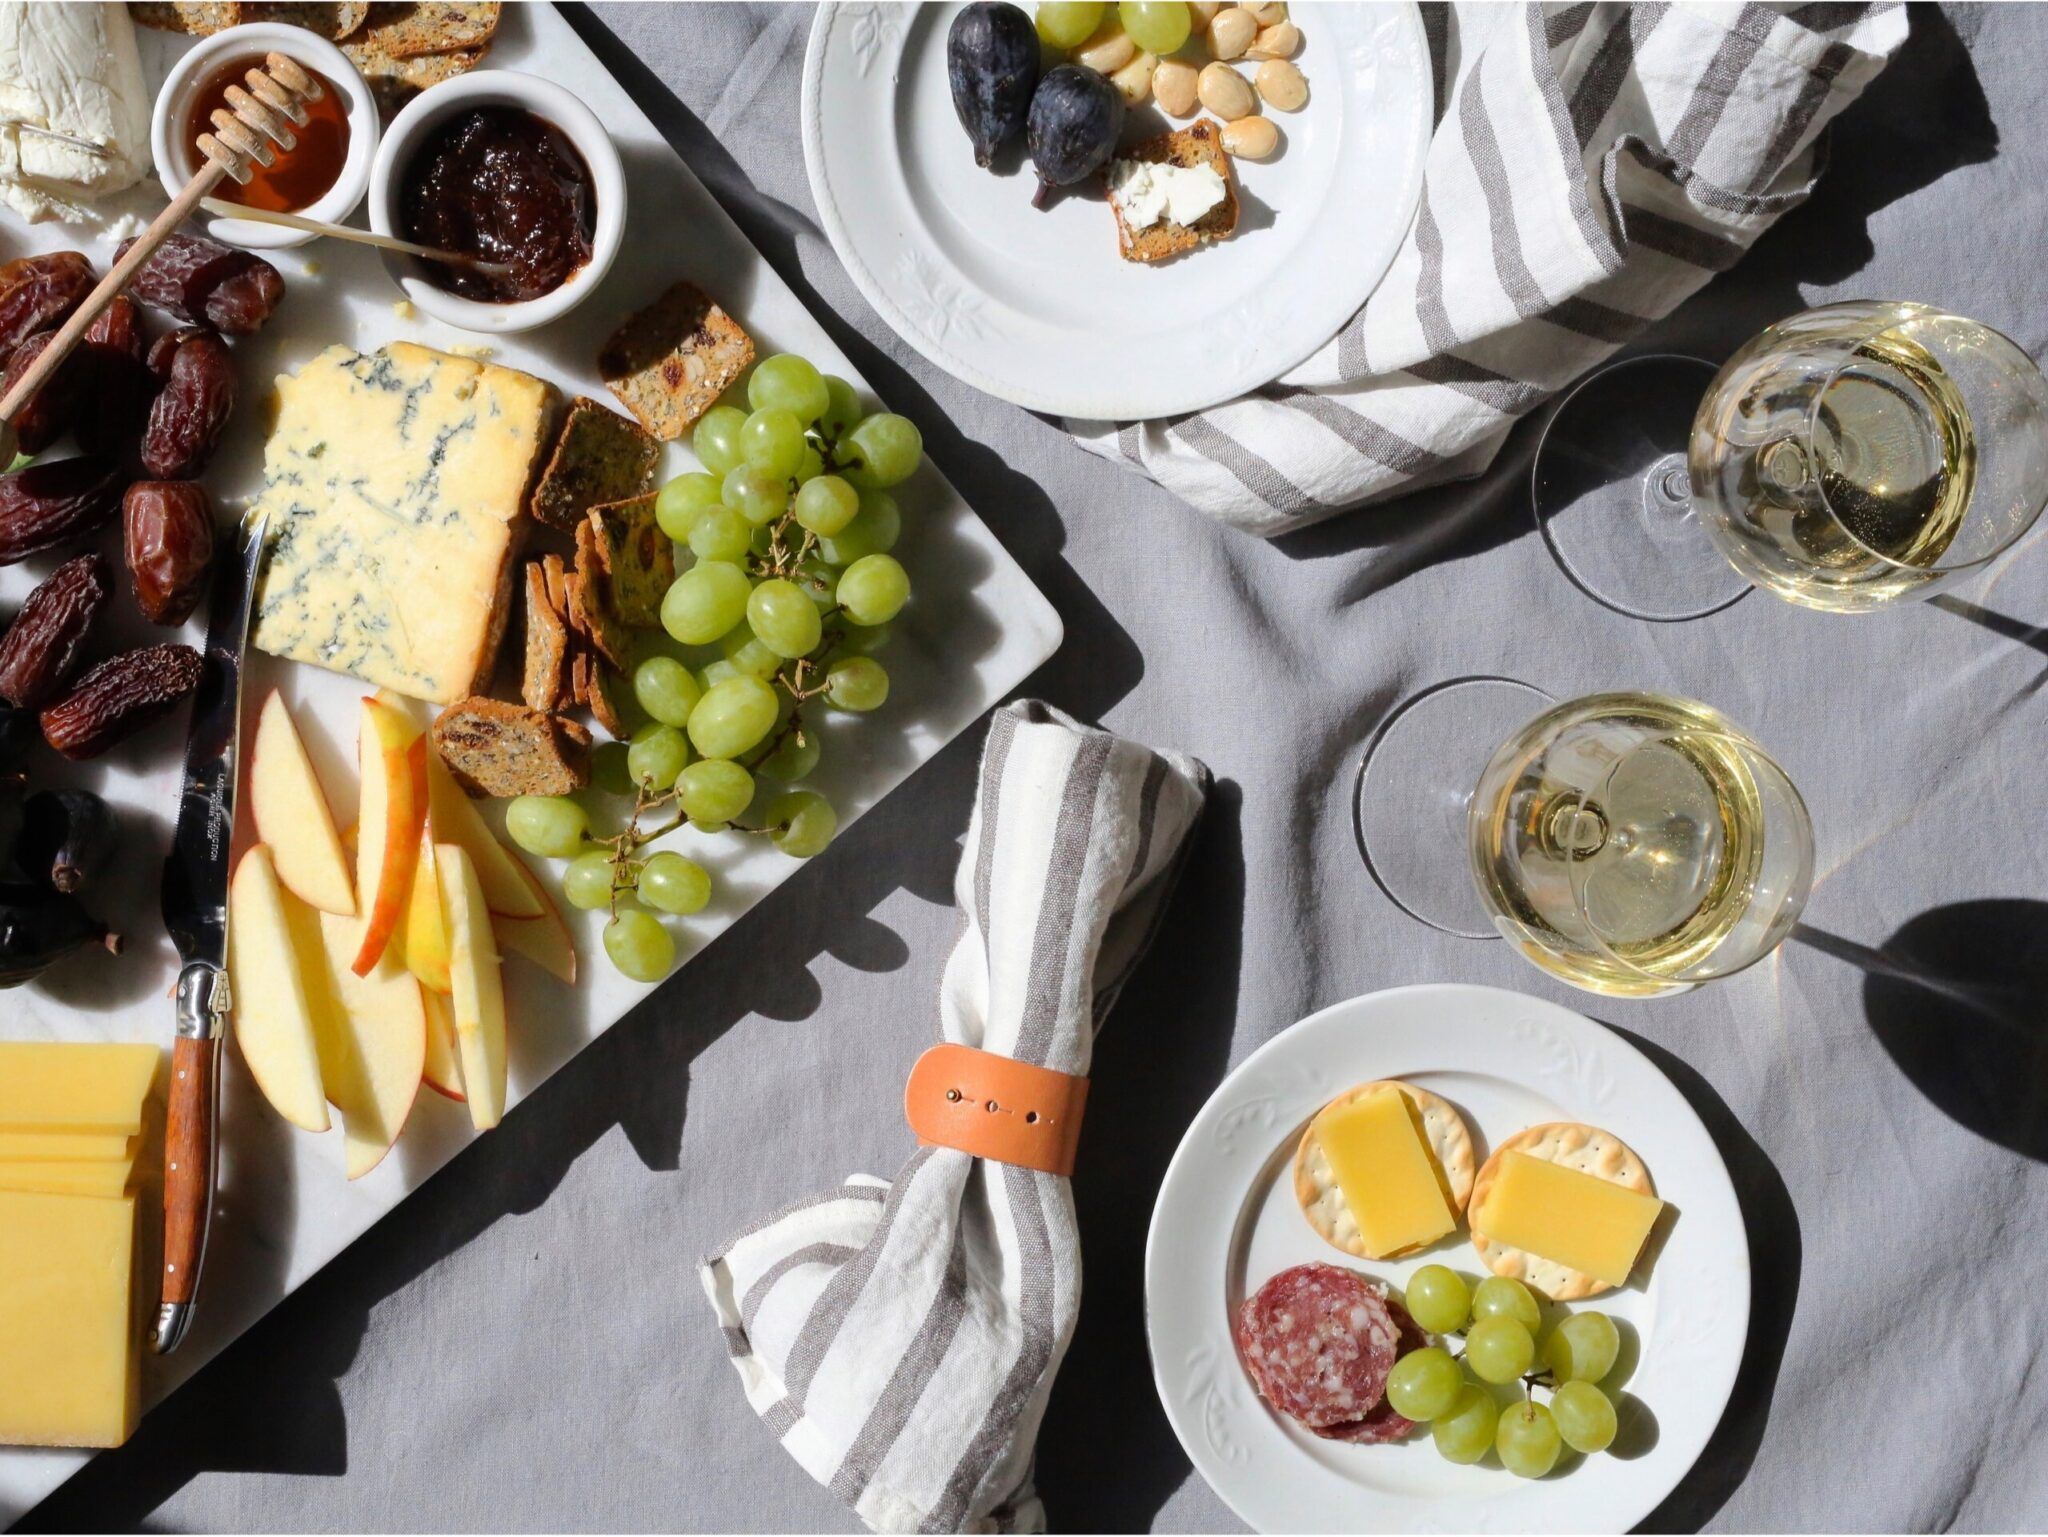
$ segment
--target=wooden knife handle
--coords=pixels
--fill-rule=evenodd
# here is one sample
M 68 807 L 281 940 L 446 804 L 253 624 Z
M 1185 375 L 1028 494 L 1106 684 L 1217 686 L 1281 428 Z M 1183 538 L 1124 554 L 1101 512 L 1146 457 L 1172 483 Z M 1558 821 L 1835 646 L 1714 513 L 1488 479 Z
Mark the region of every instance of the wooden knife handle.
M 164 1303 L 189 1303 L 195 1298 L 214 1193 L 214 1159 L 219 1039 L 180 1038 L 174 1044 L 166 1129 L 164 1204 L 164 1267 L 160 1296 Z

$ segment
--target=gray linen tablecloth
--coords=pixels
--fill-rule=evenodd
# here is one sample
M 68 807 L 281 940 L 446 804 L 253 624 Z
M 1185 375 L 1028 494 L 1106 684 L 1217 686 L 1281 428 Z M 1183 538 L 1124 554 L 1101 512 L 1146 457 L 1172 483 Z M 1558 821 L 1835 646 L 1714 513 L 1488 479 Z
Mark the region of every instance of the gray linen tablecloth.
M 815 225 L 796 132 L 805 7 L 603 7 L 571 17 L 894 405 L 919 419 L 932 454 L 1061 608 L 1069 639 L 1029 689 L 1068 710 L 1212 764 L 1219 784 L 1172 919 L 1104 1037 L 1077 1190 L 1088 1270 L 1079 1329 L 1045 1424 L 1038 1478 L 1055 1529 L 1236 1529 L 1230 1513 L 1190 1470 L 1154 1401 L 1142 1334 L 1141 1255 L 1151 1195 L 1185 1122 L 1230 1064 L 1312 1009 L 1389 984 L 1457 978 L 1549 995 L 1631 1033 L 1670 1073 L 1716 1134 L 1741 1190 L 1756 1273 L 1752 1333 L 1733 1404 L 1707 1455 L 1651 1523 L 1659 1529 L 2038 1528 L 2048 1523 L 2048 1195 L 2043 920 L 2048 914 L 2048 699 L 2048 544 L 2040 540 L 1956 603 L 1853 619 L 1806 613 L 1759 594 L 1691 625 L 1636 624 L 1589 602 L 1551 564 L 1525 510 L 1526 426 L 1488 478 L 1267 544 L 1224 530 L 1068 443 L 1056 427 L 964 388 L 909 354 L 859 299 Z M 693 1261 L 722 1232 L 852 1168 L 893 1171 L 909 1144 L 896 1110 L 906 1066 L 931 1037 L 935 986 L 955 921 L 949 889 L 972 792 L 978 739 L 962 741 L 208 1369 L 121 1452 L 99 1458 L 26 1525 L 187 1529 L 849 1529 L 853 1518 L 776 1447 L 744 1404 L 697 1288 Z M 1352 846 L 1350 797 L 1360 743 L 1392 702 L 1440 677 L 1515 674 L 1561 695 L 1614 685 L 1676 690 L 1717 704 L 1775 749 L 1811 802 L 1820 844 L 1810 943 L 1694 996 L 1631 1006 L 1571 993 L 1493 943 L 1444 938 L 1400 914 L 1371 885 Z M 1818 194 L 1660 330 L 1653 342 L 1718 358 L 1770 319 L 1823 300 L 1871 295 L 1937 301 L 2048 349 L 2048 11 L 1915 6 L 1910 42 L 1840 126 Z

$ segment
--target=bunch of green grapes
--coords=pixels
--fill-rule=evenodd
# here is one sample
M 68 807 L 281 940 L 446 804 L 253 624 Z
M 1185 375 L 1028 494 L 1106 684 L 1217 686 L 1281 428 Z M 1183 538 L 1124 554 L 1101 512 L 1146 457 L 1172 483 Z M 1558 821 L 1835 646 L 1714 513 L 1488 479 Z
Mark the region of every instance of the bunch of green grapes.
M 703 832 L 764 835 L 783 853 L 803 859 L 824 851 L 837 829 L 837 815 L 827 798 L 802 784 L 819 765 L 822 742 L 806 711 L 870 712 L 887 701 L 891 680 L 877 654 L 910 596 L 909 578 L 894 554 L 902 518 L 891 489 L 913 474 L 923 458 L 920 431 L 904 416 L 864 410 L 851 385 L 791 353 L 759 362 L 745 386 L 749 410 L 716 405 L 697 422 L 692 445 L 703 468 L 668 481 L 656 498 L 657 521 L 677 548 L 679 573 L 661 604 L 661 623 L 677 650 L 641 657 L 631 674 L 632 696 L 646 720 L 627 742 L 598 750 L 597 787 L 635 796 L 634 815 L 623 833 L 593 839 L 583 806 L 569 797 L 521 797 L 507 809 L 513 841 L 536 855 L 568 859 L 563 891 L 573 905 L 612 912 L 603 939 L 612 964 L 634 980 L 656 982 L 674 966 L 674 937 L 648 909 L 683 916 L 702 910 L 712 893 L 703 867 L 671 851 L 640 858 L 641 847 L 684 822 Z M 661 805 L 674 808 L 667 826 L 642 832 L 639 816 Z M 787 788 L 760 794 L 761 778 Z
M 1470 1289 L 1462 1276 L 1442 1265 L 1428 1265 L 1414 1273 L 1406 1292 L 1407 1309 L 1420 1327 L 1436 1335 L 1464 1335 L 1462 1360 L 1440 1345 L 1403 1354 L 1388 1377 L 1387 1397 L 1394 1410 L 1410 1420 L 1430 1423 L 1435 1447 L 1449 1462 L 1476 1463 L 1492 1448 L 1508 1471 L 1525 1478 L 1540 1478 L 1552 1469 L 1565 1447 L 1589 1455 L 1609 1448 L 1619 1427 L 1613 1400 L 1597 1385 L 1613 1372 L 1620 1347 L 1619 1328 L 1606 1313 L 1584 1312 L 1563 1317 L 1542 1341 L 1543 1370 L 1532 1383 L 1551 1389 L 1547 1405 L 1528 1394 L 1501 1407 L 1485 1385 L 1511 1384 L 1529 1374 L 1537 1359 L 1542 1312 L 1533 1294 L 1520 1281 L 1494 1275 Z

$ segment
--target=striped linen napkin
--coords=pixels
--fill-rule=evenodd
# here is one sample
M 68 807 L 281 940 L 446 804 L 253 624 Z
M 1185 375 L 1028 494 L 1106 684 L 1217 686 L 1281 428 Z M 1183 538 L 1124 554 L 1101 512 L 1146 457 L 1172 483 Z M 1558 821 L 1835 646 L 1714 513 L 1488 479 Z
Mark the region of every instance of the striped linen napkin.
M 1273 536 L 1355 507 L 1484 471 L 1517 421 L 1739 259 L 1761 232 L 1810 193 L 1824 159 L 1821 131 L 1875 77 L 1907 34 L 1907 11 L 1897 3 L 1424 5 L 1438 113 L 1418 214 L 1387 276 L 1343 331 L 1301 366 L 1255 393 L 1193 415 L 1131 423 L 1067 421 L 1084 448 L 1128 463 L 1196 507 L 1251 533 Z
M 1045 1515 L 1029 1481 L 1037 1428 L 1077 1316 L 1082 1270 L 1069 1180 L 928 1145 L 913 1154 L 893 1183 L 858 1175 L 741 1231 L 705 1260 L 701 1274 L 750 1404 L 799 1463 L 878 1531 L 1042 1531 Z M 1078 1076 L 1087 1074 L 1096 1030 L 1151 938 L 1177 878 L 1210 783 L 1203 765 L 1083 726 L 1040 702 L 1020 701 L 993 716 L 956 887 L 962 930 L 941 979 L 940 1037 Z

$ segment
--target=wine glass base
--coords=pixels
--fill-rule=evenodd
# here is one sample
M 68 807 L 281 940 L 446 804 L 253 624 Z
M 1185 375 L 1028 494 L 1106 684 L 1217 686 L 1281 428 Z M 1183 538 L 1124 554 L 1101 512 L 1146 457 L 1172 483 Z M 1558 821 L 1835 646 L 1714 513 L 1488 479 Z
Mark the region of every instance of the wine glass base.
M 1531 495 L 1536 524 L 1555 561 L 1576 586 L 1602 605 L 1641 621 L 1675 622 L 1705 617 L 1734 603 L 1752 589 L 1724 558 L 1692 512 L 1685 459 L 1694 416 L 1717 368 L 1703 360 L 1673 353 L 1630 358 L 1591 373 L 1562 398 L 1546 423 L 1531 467 Z
M 1354 799 L 1354 833 L 1367 871 L 1386 896 L 1409 915 L 1445 933 L 1464 938 L 1497 938 L 1497 933 L 1476 892 L 1467 851 L 1467 809 L 1471 791 L 1496 748 L 1555 699 L 1531 684 L 1503 677 L 1477 676 L 1447 680 L 1406 698 L 1379 724 L 1361 759 Z

